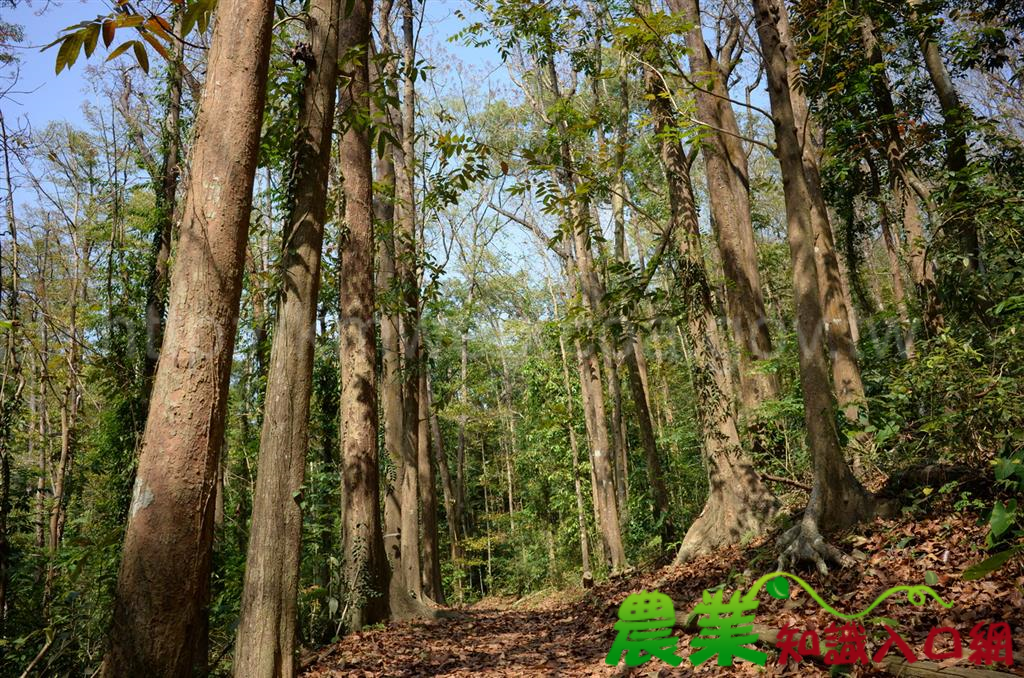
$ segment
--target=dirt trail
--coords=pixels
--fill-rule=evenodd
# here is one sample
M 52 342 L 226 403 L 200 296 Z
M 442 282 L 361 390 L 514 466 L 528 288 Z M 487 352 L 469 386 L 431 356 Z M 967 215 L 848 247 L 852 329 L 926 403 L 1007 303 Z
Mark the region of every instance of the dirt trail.
M 827 676 L 829 667 L 812 660 L 780 667 L 773 647 L 761 645 L 768 653 L 768 667 L 738 661 L 734 668 L 718 668 L 712 660 L 694 669 L 687 660 L 675 670 L 656 659 L 633 669 L 606 666 L 603 661 L 614 639 L 618 607 L 627 594 L 645 589 L 663 591 L 675 600 L 680 656 L 687 657 L 692 633 L 682 627 L 705 589 L 725 584 L 726 592 L 745 590 L 756 576 L 774 570 L 771 543 L 763 540 L 742 549 L 732 549 L 687 565 L 627 576 L 586 591 L 565 591 L 515 602 L 487 601 L 462 611 L 464 618 L 400 624 L 347 636 L 339 643 L 321 651 L 305 678 L 349 676 L 690 676 Z M 840 544 L 858 560 L 859 566 L 829 575 L 801 574 L 829 603 L 847 613 L 862 610 L 890 586 L 924 584 L 926 570 L 936 573 L 935 591 L 954 606 L 948 610 L 933 602 L 915 608 L 901 595 L 888 599 L 874 613 L 898 623 L 898 630 L 919 657 L 915 670 L 929 665 L 922 651 L 929 631 L 934 626 L 957 627 L 963 639 L 964 658 L 946 662 L 944 672 L 980 668 L 968 662 L 971 629 L 978 621 L 1004 621 L 1010 623 L 1016 657 L 1012 667 L 992 666 L 1013 675 L 1024 675 L 1024 570 L 1018 561 L 982 581 L 965 582 L 958 577 L 964 567 L 981 559 L 976 545 L 982 543 L 984 531 L 976 514 L 949 514 L 873 522 Z M 795 586 L 789 601 L 777 601 L 762 592 L 755 620 L 759 626 L 777 630 L 787 623 L 801 629 L 823 629 L 836 620 Z M 886 635 L 879 624 L 868 624 L 868 652 L 872 654 Z M 847 674 L 853 676 L 895 675 L 878 667 L 856 666 Z M 894 647 L 889 656 L 901 656 Z

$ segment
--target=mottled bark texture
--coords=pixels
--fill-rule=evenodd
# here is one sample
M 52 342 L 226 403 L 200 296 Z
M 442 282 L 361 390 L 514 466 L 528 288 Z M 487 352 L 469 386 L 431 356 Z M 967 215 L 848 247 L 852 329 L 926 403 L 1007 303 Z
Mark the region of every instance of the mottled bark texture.
M 927 12 L 923 13 L 924 3 L 920 0 L 908 0 L 911 20 L 915 27 L 926 68 L 941 109 L 946 137 L 946 166 L 951 175 L 952 190 L 947 201 L 950 207 L 946 209 L 946 221 L 943 227 L 957 237 L 967 269 L 975 273 L 980 267 L 980 243 L 976 225 L 969 212 L 971 206 L 964 204 L 967 198 L 968 180 L 964 173 L 968 166 L 968 153 L 967 126 L 972 122 L 973 116 L 962 100 L 942 57 L 935 35 L 942 19 L 937 20 Z
M 266 86 L 274 4 L 269 0 L 221 0 L 213 34 L 206 85 L 195 124 L 191 177 L 184 204 L 178 259 L 171 278 L 164 347 L 154 380 L 117 585 L 110 647 L 103 664 L 103 676 L 192 676 L 194 666 L 206 664 L 198 649 L 202 647 L 208 603 L 215 488 L 234 343 Z
M 339 53 L 338 30 L 342 0 L 312 0 L 307 18 L 313 60 L 307 68 L 300 106 L 298 130 L 289 187 L 291 204 L 283 235 L 282 285 L 278 302 L 277 325 L 271 349 L 253 509 L 233 668 L 239 678 L 292 678 L 298 669 L 294 660 L 302 520 L 301 503 L 307 451 L 316 319 L 335 105 Z
M 607 422 L 597 337 L 584 336 L 579 341 L 580 353 L 579 371 L 585 418 L 590 446 L 595 495 L 595 509 L 607 561 L 613 572 L 621 571 L 627 564 L 621 533 L 612 446 Z M 604 319 L 604 288 L 594 264 L 589 205 L 585 197 L 576 191 L 575 165 L 569 141 L 569 132 L 564 121 L 557 126 L 561 142 L 559 146 L 559 166 L 556 172 L 557 179 L 565 196 L 571 196 L 564 214 L 576 254 L 574 272 L 587 315 L 599 323 Z M 553 60 L 549 61 L 546 74 L 546 86 L 554 101 L 561 102 L 562 97 Z
M 648 104 L 659 145 L 659 154 L 666 178 L 670 211 L 670 225 L 679 244 L 680 273 L 676 282 L 685 301 L 689 339 L 694 349 L 692 368 L 705 454 L 708 462 L 710 491 L 702 513 L 688 529 L 675 561 L 681 562 L 761 533 L 766 529 L 775 511 L 775 499 L 763 484 L 740 444 L 735 415 L 728 363 L 716 322 L 702 249 L 688 161 L 674 131 L 678 125 L 663 81 L 654 68 L 657 63 L 656 54 L 649 54 L 643 75 Z
M 763 370 L 763 361 L 772 357 L 773 349 L 758 267 L 751 212 L 747 156 L 742 146 L 739 127 L 731 104 L 728 100 L 727 76 L 718 60 L 710 53 L 702 34 L 699 0 L 669 0 L 669 8 L 685 17 L 693 26 L 686 34 L 691 79 L 701 87 L 695 93 L 698 117 L 710 127 L 701 148 L 706 170 L 710 207 L 726 282 L 726 305 L 732 337 L 739 350 L 740 400 L 746 410 L 756 408 L 761 402 L 778 397 L 780 385 L 776 374 Z
M 866 406 L 865 392 L 858 361 L 851 305 L 847 301 L 849 296 L 840 267 L 827 208 L 823 195 L 819 170 L 821 151 L 817 130 L 804 93 L 799 85 L 799 68 L 788 20 L 788 14 L 783 0 L 773 0 L 777 19 L 776 32 L 779 36 L 786 73 L 796 141 L 799 145 L 804 172 L 810 222 L 813 230 L 817 277 L 832 375 L 837 400 L 847 420 L 855 423 Z
M 427 360 L 421 338 L 421 355 L 424 360 L 424 369 L 419 373 L 417 476 L 421 511 L 422 587 L 423 595 L 439 604 L 445 603 L 442 584 L 440 554 L 437 519 L 438 513 L 438 504 L 433 468 L 433 459 L 430 436 L 430 420 L 431 416 L 426 371 Z
M 419 377 L 420 366 L 418 333 L 419 321 L 419 289 L 417 273 L 417 256 L 415 185 L 415 47 L 413 26 L 414 16 L 412 0 L 398 0 L 401 17 L 401 77 L 402 85 L 400 138 L 401 142 L 396 187 L 399 198 L 397 209 L 396 258 L 395 264 L 401 298 L 400 329 L 402 368 L 400 376 L 402 393 L 402 454 L 399 472 L 401 513 L 399 534 L 400 550 L 392 560 L 393 576 L 402 587 L 392 586 L 392 614 L 408 617 L 429 615 L 429 609 L 417 604 L 422 596 L 421 582 L 422 577 L 419 547 L 419 518 L 417 458 L 418 451 Z
M 388 590 L 389 574 L 383 544 L 379 505 L 379 479 L 377 445 L 377 401 L 374 266 L 374 233 L 370 131 L 366 122 L 369 116 L 369 76 L 371 0 L 353 0 L 351 11 L 344 16 L 339 31 L 340 44 L 353 46 L 347 53 L 357 55 L 342 66 L 341 103 L 346 112 L 339 148 L 339 161 L 344 178 L 345 222 L 347 233 L 341 248 L 340 309 L 339 313 L 341 385 L 340 413 L 343 430 L 341 445 L 343 510 L 343 554 L 348 608 L 346 621 L 352 631 L 389 617 Z
M 752 0 L 767 80 L 776 136 L 776 150 L 782 172 L 788 236 L 792 263 L 799 349 L 798 354 L 808 440 L 814 471 L 814 483 L 809 503 L 799 524 L 783 536 L 781 544 L 780 568 L 785 569 L 802 560 L 811 560 L 824 570 L 826 559 L 843 560 L 840 553 L 822 539 L 820 531 L 839 529 L 853 524 L 867 516 L 871 508 L 871 499 L 846 465 L 838 439 L 824 350 L 822 298 L 819 293 L 814 247 L 815 234 L 811 219 L 811 198 L 795 121 L 784 47 L 778 29 L 779 9 L 773 0 Z
M 182 103 L 182 81 L 184 50 L 184 41 L 176 41 L 173 57 L 175 65 L 167 69 L 167 112 L 164 122 L 161 142 L 163 157 L 159 175 L 153 178 L 154 183 L 158 183 L 156 201 L 156 218 L 152 246 L 152 260 L 147 283 L 146 321 L 146 353 L 144 363 L 144 375 L 147 389 L 154 374 L 163 338 L 163 327 L 166 308 L 169 267 L 179 179 L 180 133 L 179 129 Z M 180 12 L 175 26 L 180 27 L 182 12 Z
M 936 288 L 935 266 L 928 256 L 928 246 L 922 225 L 918 199 L 928 205 L 932 202 L 930 190 L 906 161 L 906 144 L 900 129 L 883 53 L 876 36 L 874 22 L 862 4 L 859 25 L 862 45 L 871 69 L 871 87 L 885 143 L 885 155 L 894 194 L 902 209 L 903 230 L 907 243 L 910 274 L 921 302 L 921 309 L 925 330 L 930 334 L 936 333 L 943 325 L 941 307 Z

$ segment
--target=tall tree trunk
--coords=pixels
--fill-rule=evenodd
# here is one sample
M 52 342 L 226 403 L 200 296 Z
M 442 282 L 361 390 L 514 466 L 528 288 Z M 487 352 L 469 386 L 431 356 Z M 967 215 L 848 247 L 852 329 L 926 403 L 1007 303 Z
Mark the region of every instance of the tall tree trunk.
M 917 201 L 918 196 L 926 205 L 931 203 L 931 191 L 905 161 L 906 145 L 897 123 L 897 114 L 886 69 L 886 63 L 875 33 L 874 23 L 865 8 L 861 7 L 860 31 L 862 44 L 872 71 L 871 86 L 885 141 L 885 153 L 895 194 L 903 206 L 903 223 L 908 245 L 911 278 L 921 300 L 924 324 L 927 332 L 933 335 L 943 324 L 936 286 L 934 265 L 929 259 Z
M 405 470 L 403 449 L 406 442 L 403 411 L 404 400 L 400 342 L 400 317 L 393 302 L 381 308 L 381 380 L 380 387 L 384 432 L 384 447 L 394 474 L 394 480 L 386 478 L 384 484 L 384 544 L 394 577 L 403 577 L 403 570 L 395 568 L 401 561 L 401 498 L 402 480 Z M 394 199 L 396 180 L 392 149 L 390 145 L 376 159 L 377 174 L 376 180 L 383 191 L 374 197 L 375 216 L 380 228 L 377 233 L 378 268 L 377 279 L 378 299 L 393 300 L 395 290 L 401 288 L 396 275 L 394 225 Z
M 513 418 L 513 405 L 511 376 L 505 351 L 503 349 L 499 351 L 502 374 L 501 406 L 503 423 L 509 435 L 502 437 L 501 447 L 504 454 L 506 484 L 508 504 L 508 513 L 511 536 L 515 537 L 516 528 L 514 516 L 515 506 L 512 467 L 512 458 L 514 454 L 516 445 L 516 436 Z M 500 344 L 504 347 L 504 338 L 499 320 L 494 320 L 495 331 Z
M 62 536 L 68 502 L 66 491 L 76 448 L 76 428 L 79 398 L 77 386 L 77 362 L 76 351 L 72 348 L 70 352 L 69 367 L 69 382 L 66 386 L 61 401 L 61 421 L 60 454 L 53 485 L 53 500 L 50 510 L 48 544 L 51 558 L 50 577 L 52 578 L 56 565 L 53 561 L 56 556 Z M 72 337 L 78 337 L 72 320 Z M 75 338 L 72 343 L 78 342 Z
M 423 564 L 423 595 L 440 604 L 444 603 L 441 573 L 439 543 L 437 521 L 438 507 L 431 452 L 430 430 L 431 414 L 429 401 L 425 350 L 421 342 L 421 356 L 424 360 L 422 369 L 419 376 L 418 451 L 417 462 L 418 486 L 420 498 L 422 531 L 421 537 Z
M 658 453 L 656 439 L 646 393 L 638 362 L 636 351 L 638 343 L 632 335 L 626 338 L 624 346 L 624 359 L 627 369 L 636 418 L 644 451 L 650 489 L 654 512 L 655 523 L 659 524 L 663 544 L 674 541 L 677 535 L 677 531 L 671 516 L 668 492 L 665 483 L 663 470 Z
M 814 122 L 804 94 L 799 85 L 799 68 L 784 0 L 775 0 L 778 24 L 776 31 L 780 37 L 790 93 L 789 98 L 794 116 L 794 126 L 801 151 L 808 197 L 811 223 L 813 230 L 819 293 L 822 297 L 822 306 L 836 398 L 848 421 L 856 422 L 866 405 L 864 387 L 859 367 L 850 306 L 847 302 L 849 295 L 844 286 L 828 212 L 823 195 L 819 170 L 821 151 Z
M 909 317 L 900 263 L 897 243 L 889 223 L 889 208 L 881 198 L 877 200 L 880 224 L 884 241 L 892 280 L 894 300 L 903 334 L 904 348 L 907 358 L 912 360 L 915 353 L 913 331 Z
M 649 371 L 645 351 L 644 343 L 640 336 L 634 334 L 632 338 L 633 346 L 633 355 L 636 360 L 638 375 L 641 383 L 648 412 L 653 412 L 653 404 L 649 382 Z
M 282 287 L 278 301 L 277 324 L 271 349 L 256 484 L 233 668 L 236 677 L 293 678 L 297 668 L 294 660 L 302 524 L 301 497 L 309 438 L 309 418 L 321 258 L 326 208 L 339 55 L 338 32 L 342 0 L 312 0 L 307 14 L 313 62 L 308 66 L 304 82 L 290 188 L 292 202 L 283 235 Z
M 762 401 L 778 397 L 780 385 L 775 375 L 760 368 L 762 362 L 772 356 L 773 348 L 763 296 L 752 223 L 747 157 L 740 142 L 740 132 L 732 106 L 728 99 L 727 77 L 721 65 L 708 49 L 703 37 L 698 0 L 669 0 L 669 6 L 684 16 L 693 26 L 686 34 L 691 77 L 704 85 L 695 94 L 700 120 L 712 128 L 701 148 L 705 163 L 711 211 L 726 283 L 726 304 L 732 337 L 739 350 L 740 398 L 745 410 L 756 408 Z
M 575 417 L 573 405 L 575 398 L 572 390 L 564 336 L 559 332 L 559 343 L 562 373 L 567 405 L 567 425 L 569 441 L 572 454 L 574 488 L 576 496 L 577 514 L 581 555 L 582 579 L 585 586 L 593 580 L 591 561 L 589 533 L 580 477 L 580 459 L 574 421 Z M 558 304 L 553 285 L 549 279 L 547 283 L 552 300 L 554 315 L 558 316 Z
M 154 176 L 154 182 L 158 181 L 156 206 L 157 222 L 154 230 L 152 246 L 152 259 L 147 288 L 146 313 L 146 353 L 144 363 L 145 388 L 148 394 L 155 371 L 163 338 L 164 315 L 166 310 L 169 269 L 179 176 L 180 136 L 179 130 L 182 102 L 182 81 L 184 50 L 184 41 L 176 41 L 173 55 L 174 65 L 167 70 L 167 111 L 162 130 L 162 162 L 158 178 Z M 175 25 L 180 35 L 182 11 L 178 11 Z
M 780 10 L 773 0 L 752 0 L 767 79 L 776 136 L 776 152 L 781 166 L 794 283 L 800 375 L 803 394 L 805 423 L 814 471 L 813 490 L 801 522 L 782 538 L 781 569 L 808 558 L 824 570 L 826 558 L 842 558 L 842 554 L 822 540 L 819 530 L 839 529 L 852 524 L 869 514 L 871 500 L 844 460 L 834 422 L 833 403 L 823 349 L 823 313 L 814 250 L 815 234 L 811 218 L 812 202 L 794 115 L 785 48 L 779 33 Z
M 590 454 L 590 478 L 594 524 L 596 529 L 600 530 L 602 525 L 601 512 L 601 492 L 595 468 L 594 454 Z M 585 430 L 587 434 L 588 442 L 593 440 L 592 410 L 590 408 L 589 391 L 583 386 L 581 373 L 576 376 L 581 379 L 580 391 L 584 418 Z M 580 341 L 577 339 L 575 343 L 576 358 L 581 370 L 585 360 Z M 601 545 L 606 561 L 608 557 L 606 541 L 602 538 Z
M 60 454 L 53 480 L 53 499 L 50 507 L 48 544 L 50 558 L 44 590 L 44 606 L 48 606 L 57 570 L 57 556 L 65 525 L 69 500 L 67 494 L 68 484 L 77 450 L 77 426 L 81 395 L 79 387 L 80 353 L 79 348 L 83 343 L 78 321 L 79 297 L 86 299 L 84 279 L 86 275 L 79 267 L 77 256 L 70 288 L 71 299 L 67 332 L 70 339 L 67 350 L 67 377 L 60 403 Z
M 340 167 L 344 178 L 345 218 L 348 234 L 341 251 L 340 298 L 340 346 L 341 384 L 340 414 L 343 430 L 341 449 L 343 488 L 343 554 L 348 606 L 347 623 L 352 631 L 389 617 L 388 585 L 390 577 L 384 549 L 379 509 L 378 433 L 377 406 L 375 299 L 373 274 L 374 250 L 374 233 L 370 131 L 366 121 L 369 115 L 370 91 L 368 62 L 370 55 L 372 0 L 354 0 L 350 12 L 343 18 L 339 32 L 339 44 L 352 47 L 346 52 L 358 55 L 342 68 L 342 104 L 348 112 L 339 150 Z
M 207 610 L 213 529 L 213 501 L 236 327 L 267 76 L 274 3 L 267 0 L 221 0 L 209 60 L 207 84 L 197 117 L 191 177 L 185 200 L 178 263 L 172 274 L 164 347 L 167 358 L 158 366 L 142 445 L 116 593 L 110 648 L 104 660 L 103 676 L 191 676 L 194 667 L 206 659 L 197 655 Z
M 622 539 L 613 460 L 608 457 L 613 453 L 606 418 L 606 409 L 601 377 L 601 364 L 598 352 L 598 337 L 583 337 L 580 342 L 582 358 L 579 368 L 592 461 L 592 468 L 596 482 L 599 526 L 609 564 L 614 573 L 626 567 L 626 559 Z M 603 318 L 603 287 L 594 265 L 589 207 L 576 191 L 575 166 L 572 156 L 566 124 L 562 122 L 558 128 L 560 134 L 558 179 L 564 194 L 570 199 L 566 217 L 576 252 L 575 272 L 583 302 L 589 316 L 600 322 Z M 553 60 L 549 60 L 547 66 L 547 87 L 555 101 L 563 101 Z
M 460 385 L 459 396 L 461 408 L 458 419 L 456 459 L 455 496 L 455 516 L 460 520 L 459 531 L 461 535 L 466 535 L 468 531 L 466 511 L 465 463 L 466 453 L 466 431 L 468 420 L 469 403 L 468 392 L 468 327 L 463 327 L 460 336 Z M 467 306 L 471 309 L 475 287 L 471 286 Z
M 600 366 L 595 345 L 592 340 L 584 339 L 580 345 L 581 358 L 579 368 L 584 409 L 586 417 L 588 434 L 591 441 L 591 460 L 596 492 L 596 512 L 608 562 L 613 571 L 622 570 L 626 563 L 617 510 L 617 500 L 612 461 L 609 457 L 610 443 L 605 415 L 604 398 L 600 376 Z
M 49 328 L 45 318 L 50 312 L 49 297 L 47 289 L 47 281 L 50 275 L 49 254 L 49 225 L 44 220 L 43 229 L 43 244 L 38 266 L 35 288 L 39 301 L 39 315 L 44 321 L 39 323 L 40 357 L 37 365 L 39 381 L 39 419 L 38 426 L 40 441 L 40 477 L 37 484 L 39 494 L 37 502 L 38 515 L 37 522 L 37 547 L 41 550 L 45 547 L 47 534 L 47 509 L 45 495 L 47 481 L 51 476 L 51 451 L 50 424 L 46 383 L 50 380 L 48 361 L 50 353 Z M 48 562 L 40 567 L 39 575 L 40 579 L 48 569 Z
M 674 424 L 675 416 L 674 410 L 672 406 L 666 369 L 666 363 L 664 354 L 657 333 L 652 335 L 652 341 L 654 348 L 656 365 L 659 364 L 658 377 L 659 394 L 661 402 L 658 409 L 660 410 L 664 419 L 664 425 L 671 426 Z M 681 343 L 683 340 L 681 333 L 679 336 Z M 676 332 L 680 332 L 678 326 Z
M 411 0 L 399 0 L 402 19 L 401 51 L 402 65 L 401 71 L 402 89 L 400 133 L 401 144 L 396 150 L 397 227 L 395 241 L 395 268 L 402 300 L 399 327 L 401 342 L 402 369 L 398 376 L 402 391 L 402 453 L 399 480 L 400 520 L 398 534 L 399 552 L 391 552 L 394 577 L 401 583 L 401 588 L 393 588 L 392 613 L 397 615 L 401 606 L 394 596 L 420 598 L 422 577 L 419 547 L 419 521 L 417 455 L 418 445 L 419 343 L 418 339 L 419 311 L 417 265 L 415 185 L 415 48 L 413 26 L 414 14 Z
M 610 402 L 610 454 L 612 458 L 620 529 L 624 532 L 629 522 L 628 511 L 628 496 L 629 492 L 627 430 L 623 414 L 622 384 L 619 372 L 621 357 L 614 333 L 602 330 L 599 343 L 608 398 Z M 611 203 L 615 225 L 615 260 L 623 261 L 619 247 L 624 248 L 624 205 L 622 201 L 625 181 L 623 175 L 624 151 L 616 148 L 613 156 L 615 163 Z M 594 59 L 599 72 L 603 70 L 603 39 L 605 16 L 592 2 L 588 2 L 595 24 L 592 42 Z M 604 106 L 600 78 L 593 76 L 589 78 L 594 107 Z M 607 155 L 607 141 L 603 124 L 593 126 L 599 156 Z M 592 224 L 600 225 L 600 217 L 597 205 L 590 200 L 583 208 L 588 210 Z M 608 261 L 603 242 L 599 240 L 595 244 L 602 262 Z M 620 93 L 620 100 L 628 104 L 628 89 Z M 620 123 L 617 135 L 622 142 L 625 133 Z M 622 318 L 609 318 L 607 322 L 622 323 Z M 607 277 L 607 269 L 601 272 L 602 277 Z M 553 82 L 553 88 L 557 90 L 557 82 Z
M 976 224 L 968 213 L 970 206 L 962 203 L 966 200 L 967 179 L 963 174 L 968 165 L 967 126 L 974 117 L 963 103 L 942 57 L 938 44 L 934 38 L 935 22 L 931 16 L 921 16 L 919 10 L 923 5 L 922 0 L 908 0 L 911 21 L 915 26 L 918 42 L 924 58 L 925 65 L 940 105 L 945 129 L 947 149 L 946 166 L 952 176 L 953 189 L 949 199 L 953 210 L 947 219 L 952 231 L 959 240 L 961 250 L 969 270 L 973 272 L 978 270 L 980 263 L 980 246 Z
M 729 368 L 718 331 L 700 240 L 700 233 L 688 162 L 674 131 L 677 125 L 663 81 L 652 65 L 644 65 L 643 80 L 667 184 L 670 212 L 670 226 L 678 239 L 682 272 L 678 283 L 686 303 L 688 336 L 695 349 L 693 371 L 705 452 L 708 461 L 710 493 L 703 510 L 684 537 L 675 562 L 683 562 L 699 555 L 738 541 L 742 536 L 763 533 L 775 511 L 775 502 L 740 445 L 732 397 Z M 657 54 L 648 54 L 648 64 L 657 62 Z
M 581 484 L 580 473 L 580 458 L 577 440 L 571 409 L 569 415 L 568 434 L 572 456 L 574 488 L 576 498 L 577 516 L 581 554 L 582 580 L 584 586 L 593 581 L 590 548 L 589 530 L 587 525 L 585 505 Z M 562 354 L 565 377 L 568 380 L 568 374 L 565 356 L 564 338 L 560 338 L 560 347 Z M 567 388 L 570 406 L 573 399 L 567 382 Z
M 25 382 L 22 372 L 19 341 L 21 322 L 19 308 L 20 286 L 18 232 L 14 209 L 14 197 L 10 163 L 10 149 L 5 117 L 0 111 L 0 130 L 4 165 L 5 187 L 5 214 L 11 242 L 10 266 L 11 276 L 11 287 L 8 295 L 6 319 L 10 325 L 5 333 L 7 341 L 3 373 L 0 377 L 0 635 L 5 633 L 8 613 L 8 588 L 11 550 L 8 532 L 9 528 L 12 446 L 16 418 L 21 407 Z M 2 292 L 2 271 L 0 271 L 0 292 Z
M 623 415 L 621 380 L 619 376 L 615 350 L 610 341 L 602 340 L 601 345 L 602 366 L 605 377 L 604 381 L 608 386 L 608 397 L 611 402 L 610 431 L 610 452 L 613 462 L 619 523 L 623 531 L 628 523 L 628 460 L 625 423 Z
M 456 599 L 461 603 L 463 599 L 461 561 L 462 563 L 461 537 L 460 526 L 463 520 L 457 514 L 456 491 L 453 485 L 451 475 L 443 445 L 439 422 L 433 399 L 433 390 L 429 372 L 426 370 L 428 407 L 430 419 L 430 436 L 434 457 L 437 461 L 439 474 L 441 478 L 448 526 L 451 559 L 455 574 L 453 583 Z

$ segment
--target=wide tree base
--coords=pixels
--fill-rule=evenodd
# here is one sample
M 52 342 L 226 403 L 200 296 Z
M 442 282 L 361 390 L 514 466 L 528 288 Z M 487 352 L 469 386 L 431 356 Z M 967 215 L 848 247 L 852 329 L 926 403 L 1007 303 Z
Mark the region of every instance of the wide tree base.
M 685 536 L 673 563 L 679 565 L 699 557 L 763 534 L 768 530 L 777 510 L 776 504 L 771 494 L 766 491 L 755 497 L 742 497 L 723 488 L 712 492 L 700 516 L 692 523 Z
M 845 568 L 856 563 L 852 558 L 826 541 L 819 531 L 816 520 L 805 515 L 802 520 L 780 536 L 778 566 L 779 571 L 787 571 L 803 563 L 812 563 L 822 575 L 829 572 L 828 564 L 833 563 Z
M 395 590 L 394 584 L 390 596 L 391 620 L 396 621 L 435 619 L 439 616 L 437 609 L 430 606 L 406 591 Z

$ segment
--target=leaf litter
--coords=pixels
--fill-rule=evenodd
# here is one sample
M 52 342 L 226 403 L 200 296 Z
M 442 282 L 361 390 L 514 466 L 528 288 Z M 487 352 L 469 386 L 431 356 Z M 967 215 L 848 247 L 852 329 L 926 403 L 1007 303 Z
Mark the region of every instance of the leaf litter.
M 712 660 L 696 668 L 687 661 L 674 669 L 656 658 L 638 667 L 608 666 L 603 662 L 614 638 L 618 606 L 629 593 L 657 589 L 673 598 L 678 620 L 673 634 L 680 638 L 677 653 L 685 659 L 694 630 L 686 622 L 704 590 L 725 584 L 726 591 L 746 590 L 754 579 L 775 569 L 774 534 L 741 547 L 733 547 L 690 563 L 624 575 L 586 590 L 555 591 L 518 600 L 491 598 L 459 611 L 463 618 L 400 623 L 349 635 L 312 656 L 305 678 L 447 676 L 828 676 L 830 667 L 811 659 L 780 667 L 776 650 L 768 644 L 758 646 L 769 653 L 766 668 L 738 660 L 733 668 L 720 668 Z M 854 567 L 834 570 L 825 576 L 808 572 L 799 573 L 830 605 L 845 613 L 859 612 L 891 586 L 929 584 L 953 608 L 947 609 L 930 600 L 916 608 L 901 594 L 889 598 L 871 613 L 892 623 L 922 661 L 925 638 L 933 626 L 953 626 L 962 634 L 964 654 L 960 660 L 947 660 L 941 664 L 978 669 L 968 661 L 969 630 L 980 621 L 1006 621 L 1011 627 L 1015 655 L 1013 667 L 988 667 L 1024 677 L 1024 571 L 1019 558 L 981 580 L 963 581 L 960 575 L 965 567 L 984 558 L 985 526 L 974 513 L 946 513 L 925 517 L 915 516 L 889 520 L 877 519 L 836 542 L 859 563 Z M 789 600 L 777 601 L 762 591 L 755 623 L 776 631 L 784 625 L 820 630 L 838 620 L 824 611 L 796 585 Z M 878 666 L 846 666 L 843 673 L 852 677 L 894 675 Z M 871 654 L 886 637 L 880 623 L 868 623 L 868 650 Z M 901 656 L 894 647 L 889 656 Z

